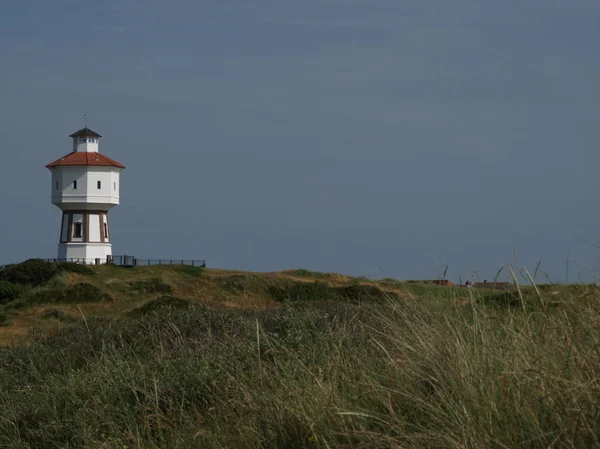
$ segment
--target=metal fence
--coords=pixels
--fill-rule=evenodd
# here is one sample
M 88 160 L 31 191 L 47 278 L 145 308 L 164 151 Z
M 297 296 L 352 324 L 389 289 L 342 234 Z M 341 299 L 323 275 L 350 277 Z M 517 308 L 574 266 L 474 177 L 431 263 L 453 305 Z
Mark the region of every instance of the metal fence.
M 133 256 L 121 255 L 123 256 L 112 256 L 112 263 L 123 266 L 145 266 L 168 265 L 183 265 L 206 268 L 206 261 L 198 259 L 159 259 L 137 258 Z
M 83 258 L 51 258 L 49 259 L 42 259 L 42 260 L 53 263 L 60 262 L 64 262 L 75 263 L 85 265 L 99 265 L 107 262 L 103 259 Z
M 106 259 L 72 258 L 66 258 L 62 259 L 58 258 L 48 259 L 42 259 L 48 262 L 68 262 L 86 265 L 94 265 L 111 264 L 130 267 L 137 266 L 175 265 L 183 265 L 204 268 L 206 267 L 206 261 L 198 259 L 139 259 L 133 256 L 123 255 L 118 255 L 116 256 L 110 256 Z

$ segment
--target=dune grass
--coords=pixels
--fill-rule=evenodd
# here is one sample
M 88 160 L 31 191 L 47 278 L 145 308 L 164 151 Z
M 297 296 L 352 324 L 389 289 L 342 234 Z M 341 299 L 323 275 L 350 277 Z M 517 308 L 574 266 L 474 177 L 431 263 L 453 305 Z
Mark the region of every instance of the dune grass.
M 332 300 L 284 301 L 269 310 L 212 310 L 196 303 L 170 299 L 155 302 L 123 317 L 81 319 L 25 346 L 0 348 L 0 447 L 13 448 L 499 448 L 600 448 L 600 296 L 596 288 L 579 291 L 546 292 L 522 297 L 524 304 L 493 300 L 472 294 L 460 300 L 456 294 L 416 298 L 406 294 L 373 303 Z M 248 281 L 237 279 L 231 288 Z

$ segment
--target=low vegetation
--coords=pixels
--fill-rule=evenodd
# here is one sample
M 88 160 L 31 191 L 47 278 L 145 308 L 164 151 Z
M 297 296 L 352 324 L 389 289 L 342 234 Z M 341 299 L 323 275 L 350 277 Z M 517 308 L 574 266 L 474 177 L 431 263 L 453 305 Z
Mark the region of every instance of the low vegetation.
M 531 288 L 499 293 L 413 284 L 359 281 L 338 275 L 314 276 L 304 273 L 257 274 L 171 267 L 132 268 L 98 267 L 87 273 L 59 270 L 49 280 L 18 284 L 23 289 L 0 306 L 1 333 L 27 324 L 34 331 L 6 341 L 0 349 L 0 447 L 15 448 L 405 448 L 600 448 L 600 291 L 592 286 Z M 57 300 L 54 291 L 72 292 L 65 300 Z

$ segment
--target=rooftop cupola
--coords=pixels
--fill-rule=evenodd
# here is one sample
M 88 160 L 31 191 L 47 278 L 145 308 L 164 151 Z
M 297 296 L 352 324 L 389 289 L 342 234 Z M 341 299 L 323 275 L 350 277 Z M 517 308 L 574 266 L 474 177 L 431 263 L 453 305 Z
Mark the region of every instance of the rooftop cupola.
M 73 140 L 73 152 L 90 152 L 97 153 L 98 151 L 99 140 L 102 136 L 88 128 L 85 127 L 70 135 Z

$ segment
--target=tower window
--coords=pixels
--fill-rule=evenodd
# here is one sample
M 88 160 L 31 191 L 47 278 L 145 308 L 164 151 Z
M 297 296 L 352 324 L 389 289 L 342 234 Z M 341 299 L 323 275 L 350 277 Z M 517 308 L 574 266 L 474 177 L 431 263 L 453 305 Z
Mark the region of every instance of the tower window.
M 60 182 L 56 181 L 56 190 L 59 190 L 59 183 Z
M 101 181 L 97 181 L 97 188 L 100 189 L 102 188 L 102 184 Z
M 116 192 L 117 188 L 117 184 L 118 183 L 114 182 L 114 189 Z
M 104 233 L 104 237 L 107 241 L 109 237 L 108 236 L 108 227 L 107 223 L 103 223 Z
M 76 190 L 77 188 L 77 180 L 73 181 L 73 189 Z
M 74 227 L 73 236 L 75 238 L 82 238 L 82 223 L 78 222 L 76 223 L 74 223 Z

